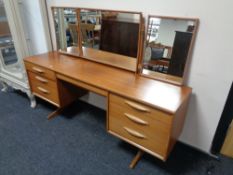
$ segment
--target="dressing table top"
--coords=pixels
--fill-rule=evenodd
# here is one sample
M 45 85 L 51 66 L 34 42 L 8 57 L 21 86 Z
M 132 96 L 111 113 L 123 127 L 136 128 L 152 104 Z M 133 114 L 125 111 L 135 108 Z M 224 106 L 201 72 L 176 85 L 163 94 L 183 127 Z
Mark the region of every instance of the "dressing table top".
M 171 114 L 177 113 L 176 112 L 182 103 L 182 102 L 188 98 L 191 93 L 191 88 L 183 86 L 177 86 L 140 76 L 132 72 L 116 68 L 98 63 L 79 58 L 61 54 L 55 51 L 44 54 L 29 57 L 24 59 L 24 61 L 38 65 L 44 67 L 53 71 L 59 74 L 82 82 L 95 87 L 126 97 L 133 99 Z

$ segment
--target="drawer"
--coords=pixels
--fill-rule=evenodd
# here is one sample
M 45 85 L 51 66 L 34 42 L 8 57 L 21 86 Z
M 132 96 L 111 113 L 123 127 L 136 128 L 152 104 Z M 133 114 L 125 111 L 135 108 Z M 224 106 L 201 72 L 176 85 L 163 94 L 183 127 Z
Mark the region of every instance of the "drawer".
M 52 81 L 47 79 L 47 81 L 46 83 L 42 82 L 36 78 L 40 77 L 36 74 L 28 72 L 29 78 L 29 80 L 31 85 L 31 89 L 34 94 L 56 105 L 56 106 L 60 106 L 58 94 L 58 90 L 56 82 Z M 42 80 L 46 80 L 44 77 Z M 40 78 L 42 78 L 41 76 Z
M 150 122 L 151 119 L 156 120 L 166 124 L 171 125 L 173 117 L 172 115 L 166 113 L 151 107 L 145 105 L 128 99 L 121 97 L 116 95 L 110 94 L 109 100 L 110 98 L 110 103 L 116 107 L 118 107 L 122 112 L 131 114 L 137 116 L 138 116 L 144 120 Z
M 144 106 L 139 110 L 146 109 L 150 109 L 151 113 L 150 115 L 144 115 L 146 110 L 140 111 L 133 111 L 136 109 L 132 109 L 124 102 L 128 100 L 121 97 L 113 95 L 110 95 L 109 108 L 109 117 L 108 121 L 109 121 L 108 125 L 110 133 L 112 133 L 135 145 L 145 149 L 156 156 L 164 160 L 166 158 L 169 141 L 170 137 L 170 133 L 171 125 L 166 123 L 161 120 L 157 120 L 157 118 L 162 117 L 167 114 L 163 114 L 162 116 L 152 116 L 154 115 L 158 115 L 162 112 L 158 111 L 154 114 L 155 109 L 152 110 L 146 106 Z M 137 105 L 138 103 L 133 102 Z
M 54 80 L 56 80 L 55 72 L 50 70 L 37 65 L 31 63 L 25 62 L 25 66 L 27 70 L 42 76 L 49 79 Z

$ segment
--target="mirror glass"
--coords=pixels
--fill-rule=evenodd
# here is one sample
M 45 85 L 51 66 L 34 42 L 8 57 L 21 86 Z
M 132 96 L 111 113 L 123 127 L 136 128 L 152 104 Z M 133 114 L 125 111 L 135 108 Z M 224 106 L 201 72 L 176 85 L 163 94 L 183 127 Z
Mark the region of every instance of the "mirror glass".
M 81 9 L 80 14 L 80 21 L 81 19 L 80 28 L 82 40 L 82 46 L 84 47 L 96 49 L 98 50 L 100 46 L 101 27 L 101 11 L 95 10 L 87 10 Z
M 137 56 L 138 47 L 139 29 L 140 15 L 138 14 L 118 12 L 106 11 L 91 10 L 87 10 L 81 9 L 81 25 L 80 25 L 82 36 L 82 46 L 104 51 L 110 52 L 118 54 L 136 58 Z
M 196 31 L 197 23 L 197 19 L 173 18 L 163 17 L 149 16 L 148 23 L 146 39 L 146 47 L 143 61 L 142 66 L 143 67 L 142 74 L 155 78 L 163 80 L 171 81 L 173 83 L 180 84 L 182 83 L 186 65 L 189 56 L 191 44 Z
M 132 71 L 137 71 L 137 60 L 139 53 L 139 48 L 141 20 L 141 13 L 133 12 L 126 12 L 92 9 L 76 8 L 78 9 L 59 8 L 55 7 L 53 9 L 57 46 L 58 50 L 62 51 L 62 53 L 69 54 L 81 57 L 98 62 L 125 69 Z
M 18 60 L 15 49 L 13 40 L 7 18 L 3 1 L 0 0 L 0 59 L 1 59 L 3 63 L 6 67 L 17 63 L 18 61 Z
M 78 45 L 78 23 L 76 9 L 72 8 L 54 8 L 53 11 L 54 20 L 56 37 L 57 47 L 58 50 L 67 51 L 68 48 L 71 47 L 77 47 Z

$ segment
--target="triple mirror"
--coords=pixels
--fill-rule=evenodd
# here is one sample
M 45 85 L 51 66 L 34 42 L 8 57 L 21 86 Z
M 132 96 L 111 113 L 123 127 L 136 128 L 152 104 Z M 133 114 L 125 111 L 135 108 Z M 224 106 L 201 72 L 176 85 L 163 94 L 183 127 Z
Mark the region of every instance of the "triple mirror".
M 163 17 L 161 16 L 149 16 L 148 21 L 147 31 L 146 38 L 146 46 L 143 59 L 142 66 L 142 75 L 169 82 L 175 84 L 183 85 L 183 80 L 187 67 L 187 63 L 191 53 L 191 50 L 196 33 L 198 24 L 198 19 L 190 18 Z
M 142 46 L 142 40 L 140 36 L 141 24 L 142 17 L 141 13 L 135 12 L 114 11 L 93 9 L 71 8 L 67 8 L 53 7 L 53 12 L 57 45 L 57 49 L 64 53 L 82 57 L 94 61 L 99 62 L 124 69 L 136 72 L 137 70 L 138 59 L 140 56 Z
M 115 11 L 94 9 L 52 7 L 53 12 L 57 46 L 57 50 L 63 53 L 78 56 L 83 58 L 117 67 L 131 71 L 136 72 L 140 69 L 141 75 L 152 78 L 180 85 L 183 84 L 185 75 L 198 25 L 198 19 L 194 18 L 167 17 L 161 16 L 149 16 L 145 41 L 144 55 L 142 54 L 143 42 L 143 25 L 142 14 L 138 12 Z

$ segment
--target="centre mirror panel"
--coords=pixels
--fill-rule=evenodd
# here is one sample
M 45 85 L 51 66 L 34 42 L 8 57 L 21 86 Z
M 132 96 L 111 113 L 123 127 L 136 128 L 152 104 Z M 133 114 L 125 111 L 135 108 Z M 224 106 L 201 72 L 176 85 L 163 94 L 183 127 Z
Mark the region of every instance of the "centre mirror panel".
M 197 19 L 186 18 L 166 17 L 153 16 L 149 16 L 148 21 L 146 40 L 146 46 L 143 63 L 142 64 L 143 69 L 142 74 L 153 78 L 162 80 L 170 82 L 176 84 L 182 84 L 185 72 L 187 65 L 188 59 L 190 55 L 194 37 L 195 37 L 198 23 Z
M 53 11 L 56 35 L 57 49 L 58 50 L 65 54 L 69 54 L 116 67 L 136 72 L 138 60 L 141 50 L 142 41 L 140 38 L 142 16 L 141 13 L 135 12 L 128 12 L 105 10 L 92 9 L 74 8 L 67 8 L 53 7 Z

